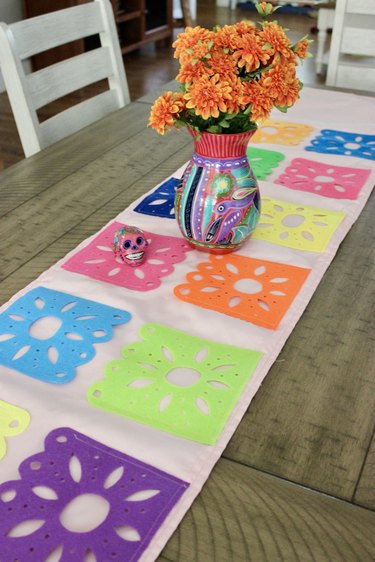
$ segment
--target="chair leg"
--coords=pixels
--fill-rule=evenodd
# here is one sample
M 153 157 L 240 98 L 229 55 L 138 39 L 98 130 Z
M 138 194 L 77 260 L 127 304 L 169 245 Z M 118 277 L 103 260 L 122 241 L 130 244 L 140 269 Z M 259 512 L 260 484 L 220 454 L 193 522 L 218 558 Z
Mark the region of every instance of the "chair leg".
M 181 8 L 183 16 L 183 24 L 186 28 L 186 26 L 190 26 L 191 27 L 193 25 L 190 8 L 189 4 L 189 0 L 181 0 Z

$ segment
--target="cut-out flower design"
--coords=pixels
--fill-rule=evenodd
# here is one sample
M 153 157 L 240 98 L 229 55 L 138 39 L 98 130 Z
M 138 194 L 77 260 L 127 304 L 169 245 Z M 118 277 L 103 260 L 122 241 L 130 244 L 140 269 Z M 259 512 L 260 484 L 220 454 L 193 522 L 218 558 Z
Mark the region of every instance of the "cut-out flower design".
M 174 273 L 174 264 L 184 261 L 186 252 L 193 250 L 182 238 L 162 235 L 143 231 L 148 243 L 146 260 L 138 267 L 125 267 L 120 258 L 115 256 L 113 249 L 113 240 L 115 232 L 125 225 L 116 221 L 112 223 L 94 238 L 88 245 L 77 252 L 61 266 L 66 270 L 85 275 L 91 278 L 137 291 L 147 291 L 156 289 L 162 284 L 160 279 Z
M 210 261 L 198 264 L 198 270 L 187 274 L 187 283 L 179 285 L 175 288 L 175 295 L 180 299 L 195 305 L 221 312 L 270 329 L 276 329 L 311 270 L 280 263 L 253 259 L 234 254 L 224 256 L 210 255 Z
M 30 416 L 28 412 L 7 402 L 0 400 L 0 460 L 5 456 L 7 448 L 6 442 L 6 438 L 15 436 L 20 434 L 28 427 L 30 420 Z
M 371 169 L 364 169 L 329 165 L 306 159 L 300 158 L 295 158 L 280 176 L 274 182 L 292 189 L 305 191 L 332 198 L 356 199 L 361 189 L 371 173 Z
M 253 136 L 251 140 L 252 143 L 267 143 L 285 145 L 297 145 L 301 143 L 310 135 L 314 128 L 305 124 L 291 122 L 271 120 L 266 120 Z
M 148 215 L 174 219 L 175 217 L 174 206 L 174 202 L 176 190 L 181 180 L 174 177 L 171 177 L 154 191 L 146 196 L 134 209 L 135 212 Z
M 214 443 L 220 434 L 243 389 L 253 372 L 262 354 L 256 351 L 215 343 L 161 325 L 149 324 L 143 327 L 140 334 L 144 341 L 130 345 L 123 350 L 124 359 L 114 361 L 108 364 L 105 371 L 106 378 L 92 386 L 88 392 L 88 401 L 96 406 L 179 436 L 205 443 Z
M 321 153 L 333 154 L 363 158 L 373 160 L 375 160 L 375 135 L 366 135 L 362 134 L 345 132 L 336 130 L 325 129 L 320 131 L 318 136 L 311 140 L 311 144 L 305 147 L 305 150 Z
M 0 316 L 0 364 L 42 381 L 56 383 L 67 383 L 76 375 L 76 367 L 89 361 L 96 355 L 94 344 L 109 341 L 113 334 L 113 327 L 128 322 L 132 316 L 127 312 L 75 296 L 42 287 L 38 287 L 25 294 L 7 308 Z
M 0 560 L 10 562 L 33 562 L 67 560 L 74 562 L 136 562 L 169 512 L 187 488 L 188 484 L 166 473 L 104 445 L 68 428 L 61 428 L 53 431 L 47 436 L 44 451 L 26 459 L 19 467 L 20 479 L 0 484 Z
M 256 148 L 250 145 L 247 151 L 247 155 L 252 169 L 256 178 L 259 180 L 265 180 L 273 171 L 279 164 L 279 163 L 285 159 L 285 155 L 279 152 L 268 150 Z
M 262 197 L 262 213 L 257 227 L 253 233 L 252 238 L 292 248 L 314 252 L 320 252 L 324 251 L 333 234 L 344 218 L 345 212 L 334 211 L 303 205 L 298 205 L 285 201 L 276 200 L 269 197 Z

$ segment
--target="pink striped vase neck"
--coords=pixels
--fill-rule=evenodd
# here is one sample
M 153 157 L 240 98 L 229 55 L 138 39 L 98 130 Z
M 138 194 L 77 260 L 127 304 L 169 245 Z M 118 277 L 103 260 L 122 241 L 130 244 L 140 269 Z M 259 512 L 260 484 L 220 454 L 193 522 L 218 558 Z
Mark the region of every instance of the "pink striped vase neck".
M 234 134 L 216 134 L 204 132 L 199 133 L 196 131 L 188 129 L 190 133 L 193 137 L 195 142 L 195 152 L 200 155 L 212 158 L 234 158 L 242 156 L 246 153 L 247 146 L 250 139 L 256 131 L 255 130 Z

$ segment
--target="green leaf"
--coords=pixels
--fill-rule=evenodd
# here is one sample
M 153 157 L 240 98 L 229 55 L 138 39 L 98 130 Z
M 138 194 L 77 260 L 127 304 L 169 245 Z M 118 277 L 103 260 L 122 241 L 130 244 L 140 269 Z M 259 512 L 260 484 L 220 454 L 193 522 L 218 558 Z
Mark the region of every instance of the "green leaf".
M 264 43 L 262 46 L 262 50 L 267 50 L 272 48 L 272 44 L 268 42 Z
M 221 121 L 220 120 L 219 125 L 224 128 L 229 128 L 230 126 L 230 125 L 225 119 Z
M 220 133 L 220 127 L 216 125 L 214 126 L 212 126 L 207 129 L 208 132 L 215 133 Z
M 288 109 L 288 106 L 282 106 L 284 107 L 276 105 L 274 106 L 281 112 L 286 113 Z

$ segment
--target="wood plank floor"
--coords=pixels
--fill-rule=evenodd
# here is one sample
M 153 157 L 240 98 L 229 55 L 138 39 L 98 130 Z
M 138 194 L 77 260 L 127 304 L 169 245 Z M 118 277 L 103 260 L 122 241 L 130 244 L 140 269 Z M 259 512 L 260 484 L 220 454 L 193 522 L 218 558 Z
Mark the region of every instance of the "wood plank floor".
M 172 80 L 178 72 L 178 63 L 173 57 L 173 49 L 164 45 L 157 46 L 152 43 L 137 51 L 124 56 L 124 60 L 131 97 L 134 100 Z M 6 93 L 0 93 L 0 170 L 10 166 L 23 159 L 24 155 L 10 105 Z M 241 9 L 217 8 L 214 0 L 198 0 L 197 20 L 196 24 L 207 27 L 211 27 L 216 24 L 234 23 L 243 19 L 250 19 L 256 15 L 253 11 Z M 289 34 L 292 39 L 296 40 L 309 33 L 313 39 L 317 37 L 310 34 L 316 23 L 316 19 L 303 15 L 287 15 L 279 14 L 278 19 L 280 23 L 291 30 Z M 74 104 L 78 103 L 104 87 L 103 83 L 93 87 L 84 89 L 48 105 L 39 112 L 40 119 L 43 120 Z M 313 85 L 322 84 L 322 79 L 315 74 L 314 59 L 307 59 L 299 70 L 300 79 L 307 85 Z M 175 27 L 175 35 L 182 31 L 183 28 Z M 316 47 L 313 43 L 313 53 Z

